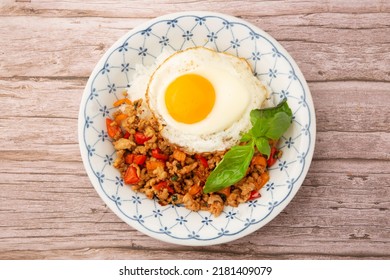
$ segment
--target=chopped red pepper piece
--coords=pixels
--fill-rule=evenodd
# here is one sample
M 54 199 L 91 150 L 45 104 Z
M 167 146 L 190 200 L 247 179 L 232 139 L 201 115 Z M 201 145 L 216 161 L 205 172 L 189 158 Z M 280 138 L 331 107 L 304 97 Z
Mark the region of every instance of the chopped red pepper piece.
M 133 163 L 138 164 L 136 165 L 141 165 L 145 163 L 147 157 L 145 156 L 147 155 L 134 155 Z
M 195 154 L 195 158 L 199 160 L 202 165 L 206 168 L 210 167 L 209 166 L 207 161 L 205 157 L 202 156 L 197 154 L 196 156 Z
M 274 147 L 272 147 L 271 150 L 269 158 L 267 160 L 267 167 L 271 167 L 277 160 L 277 158 L 278 150 Z
M 130 164 L 134 162 L 134 154 L 127 154 L 125 157 L 125 162 L 126 164 Z
M 136 132 L 134 136 L 135 142 L 140 145 L 142 145 L 147 141 L 151 139 L 151 137 L 146 137 L 143 133 L 139 132 Z
M 123 137 L 123 138 L 128 139 L 130 137 L 130 133 L 127 131 L 126 131 Z
M 129 166 L 126 171 L 124 177 L 124 182 L 127 184 L 135 184 L 139 182 L 140 180 L 140 178 L 138 177 L 136 168 L 133 166 Z
M 260 194 L 258 191 L 254 190 L 251 192 L 249 199 L 248 200 L 248 201 L 253 200 L 262 196 Z
M 158 148 L 154 149 L 152 151 L 152 156 L 157 159 L 166 161 L 167 159 L 168 161 L 169 156 L 162 153 L 160 149 Z
M 117 124 L 113 124 L 114 121 L 109 118 L 106 118 L 106 123 L 107 133 L 109 137 L 114 138 L 119 135 L 121 134 L 121 129 Z
M 145 156 L 147 155 L 140 155 L 130 154 L 130 153 L 125 156 L 125 163 L 130 164 L 134 163 L 138 165 L 141 165 L 145 163 L 147 157 Z
M 161 182 L 154 186 L 153 187 L 155 190 L 160 191 L 165 188 L 167 189 L 169 193 L 174 193 L 174 189 L 170 186 L 168 184 L 166 181 L 161 181 Z

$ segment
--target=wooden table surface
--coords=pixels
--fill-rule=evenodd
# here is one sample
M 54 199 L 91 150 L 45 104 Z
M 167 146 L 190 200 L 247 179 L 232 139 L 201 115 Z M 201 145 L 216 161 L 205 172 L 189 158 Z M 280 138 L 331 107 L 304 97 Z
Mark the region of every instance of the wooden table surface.
M 0 0 L 0 124 L 0 259 L 272 259 L 390 259 L 390 0 L 346 1 L 295 0 L 291 1 L 214 1 L 192 0 L 170 1 L 104 1 Z M 248 236 L 227 244 L 204 247 L 191 247 L 174 245 L 155 240 L 133 229 L 119 219 L 103 202 L 93 188 L 85 172 L 79 151 L 77 133 L 77 117 L 83 89 L 94 66 L 106 50 L 121 36 L 134 27 L 152 18 L 167 13 L 191 10 L 205 10 L 221 12 L 240 17 L 263 29 L 280 42 L 294 58 L 307 79 L 313 97 L 317 118 L 317 134 L 315 154 L 308 174 L 303 185 L 293 200 L 281 214 L 266 226 Z

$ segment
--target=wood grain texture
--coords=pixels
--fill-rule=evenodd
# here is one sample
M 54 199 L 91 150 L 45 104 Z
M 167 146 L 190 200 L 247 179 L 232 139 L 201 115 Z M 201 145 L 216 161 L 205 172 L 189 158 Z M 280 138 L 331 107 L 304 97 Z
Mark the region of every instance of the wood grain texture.
M 114 19 L 108 18 L 63 18 L 32 16 L 10 16 L 0 22 L 0 42 L 2 49 L 0 56 L 0 77 L 88 77 L 97 61 L 95 57 L 101 57 L 111 44 L 130 29 L 145 21 L 146 19 L 139 20 L 123 18 Z M 390 62 L 390 53 L 389 40 L 386 36 L 382 36 L 387 27 L 377 28 L 374 23 L 372 27 L 364 26 L 360 29 L 344 28 L 339 28 L 334 24 L 346 25 L 345 16 L 349 17 L 350 22 L 367 21 L 367 13 L 360 18 L 346 14 L 339 15 L 327 14 L 334 22 L 326 22 L 318 26 L 310 20 L 304 19 L 308 15 L 286 16 L 274 16 L 272 20 L 242 17 L 262 28 L 271 35 L 276 38 L 298 62 L 301 69 L 308 81 L 325 81 L 354 80 L 377 81 L 390 81 L 390 70 L 387 66 Z M 384 22 L 390 22 L 390 12 L 380 18 Z M 25 26 L 30 26 L 29 32 L 25 32 Z M 311 16 L 317 22 L 322 20 Z M 333 36 L 337 32 L 338 36 Z
M 0 105 L 3 109 L 0 118 L 0 259 L 266 259 L 390 259 L 390 1 L 384 1 L 103 1 L 7 1 L 0 2 Z M 89 75 L 98 60 L 111 44 L 133 27 L 162 14 L 186 10 L 211 10 L 238 16 L 260 27 L 279 41 L 295 59 L 308 81 L 314 102 L 317 120 L 317 135 L 314 159 L 303 185 L 292 201 L 279 216 L 264 227 L 248 236 L 226 244 L 204 247 L 188 247 L 165 243 L 151 238 L 126 225 L 105 205 L 94 190 L 84 170 L 79 151 L 77 135 L 77 118 L 82 92 Z

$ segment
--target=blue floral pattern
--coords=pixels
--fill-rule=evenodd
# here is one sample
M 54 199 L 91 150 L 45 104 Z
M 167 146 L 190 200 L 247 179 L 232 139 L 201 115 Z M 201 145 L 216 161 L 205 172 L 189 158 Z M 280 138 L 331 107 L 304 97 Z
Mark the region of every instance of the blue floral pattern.
M 227 242 L 244 236 L 262 227 L 282 211 L 298 190 L 304 179 L 311 161 L 315 139 L 315 115 L 310 93 L 303 76 L 292 58 L 273 38 L 258 28 L 238 18 L 216 13 L 198 12 L 166 15 L 155 19 L 131 31 L 114 44 L 98 63 L 87 84 L 80 107 L 79 122 L 79 135 L 81 154 L 88 174 L 93 185 L 106 204 L 121 218 L 130 225 L 146 234 L 167 242 L 188 245 L 207 245 Z M 136 64 L 151 65 L 164 48 L 173 51 L 180 50 L 197 46 L 202 46 L 246 58 L 251 65 L 255 76 L 265 82 L 272 90 L 272 97 L 276 103 L 286 97 L 294 115 L 292 125 L 280 142 L 280 147 L 283 151 L 283 156 L 270 170 L 270 181 L 261 191 L 261 197 L 243 204 L 238 207 L 225 207 L 224 212 L 218 217 L 213 217 L 207 212 L 192 212 L 184 207 L 168 205 L 162 206 L 125 186 L 117 171 L 112 165 L 115 154 L 110 140 L 105 129 L 105 118 L 114 112 L 113 102 L 120 97 L 120 93 L 131 85 L 131 78 L 134 73 Z

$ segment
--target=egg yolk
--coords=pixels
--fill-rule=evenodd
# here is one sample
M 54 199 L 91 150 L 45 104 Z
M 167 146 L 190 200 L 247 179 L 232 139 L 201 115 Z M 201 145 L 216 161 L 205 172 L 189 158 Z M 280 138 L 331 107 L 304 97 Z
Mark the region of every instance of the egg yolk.
M 206 118 L 213 108 L 215 101 L 215 92 L 211 83 L 205 78 L 196 74 L 185 74 L 174 80 L 167 88 L 165 94 L 165 101 L 167 109 L 172 118 L 179 122 L 187 124 L 192 124 L 200 121 Z

